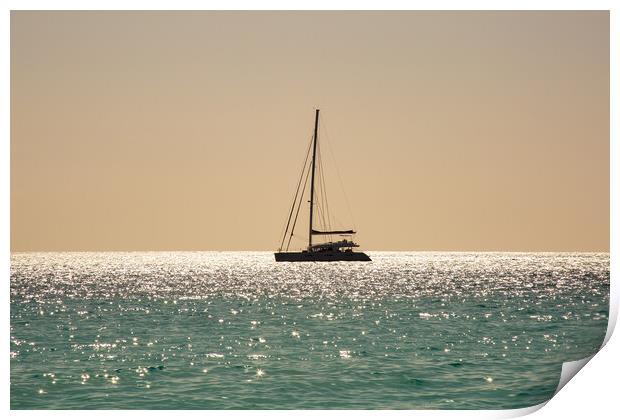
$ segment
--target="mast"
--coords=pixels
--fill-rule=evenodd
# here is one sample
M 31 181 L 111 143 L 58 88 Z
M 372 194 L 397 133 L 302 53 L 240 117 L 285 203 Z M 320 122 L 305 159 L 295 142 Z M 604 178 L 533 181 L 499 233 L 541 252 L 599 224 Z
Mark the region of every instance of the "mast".
M 312 246 L 313 219 L 313 212 L 314 190 L 315 171 L 316 151 L 318 136 L 318 127 L 319 113 L 319 109 L 316 109 L 315 121 L 314 132 L 313 153 L 312 158 L 312 173 L 311 177 L 310 200 L 310 208 L 309 231 L 308 250 L 310 250 Z

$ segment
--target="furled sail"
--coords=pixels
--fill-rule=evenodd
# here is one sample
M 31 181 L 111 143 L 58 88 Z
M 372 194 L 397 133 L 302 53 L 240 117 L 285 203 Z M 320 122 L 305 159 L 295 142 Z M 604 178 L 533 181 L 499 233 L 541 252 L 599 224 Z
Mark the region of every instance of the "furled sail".
M 342 234 L 354 234 L 357 233 L 353 230 L 342 230 L 326 231 L 322 231 L 314 230 L 313 228 L 312 233 L 314 235 L 323 235 Z

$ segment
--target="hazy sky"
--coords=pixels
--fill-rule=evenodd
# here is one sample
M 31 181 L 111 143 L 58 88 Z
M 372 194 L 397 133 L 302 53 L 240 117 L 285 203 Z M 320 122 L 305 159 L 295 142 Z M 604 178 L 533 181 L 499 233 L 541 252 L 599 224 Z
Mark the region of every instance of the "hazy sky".
M 344 185 L 362 247 L 371 250 L 561 250 L 609 251 L 609 14 L 605 12 L 11 12 L 11 250 L 267 250 L 277 248 L 312 130 L 315 106 L 324 117 L 320 140 L 328 140 Z M 336 175 L 327 179 L 330 207 L 342 222 L 351 221 Z M 298 234 L 306 235 L 305 218 Z

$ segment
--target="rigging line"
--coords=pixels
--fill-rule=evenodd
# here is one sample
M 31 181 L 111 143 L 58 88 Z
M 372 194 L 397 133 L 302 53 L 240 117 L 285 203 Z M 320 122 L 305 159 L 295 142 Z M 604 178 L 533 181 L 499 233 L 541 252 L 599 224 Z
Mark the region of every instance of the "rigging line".
M 329 219 L 330 215 L 329 210 L 327 198 L 327 194 L 325 184 L 325 176 L 323 162 L 321 156 L 319 163 L 320 171 L 321 175 L 319 179 L 319 182 L 321 186 L 322 210 L 323 225 L 326 231 L 331 231 L 331 224 Z M 328 235 L 328 241 L 333 241 L 332 235 Z M 327 223 L 325 223 L 325 216 L 327 216 Z
M 295 205 L 297 201 L 298 194 L 306 167 L 310 153 L 310 149 L 312 144 L 312 138 L 309 143 L 308 150 L 307 150 L 305 159 L 300 176 L 296 191 L 289 215 L 285 230 L 284 231 L 280 247 L 280 251 L 282 249 L 290 223 L 294 209 Z
M 317 216 L 320 220 L 322 217 L 322 209 L 320 205 L 317 205 L 316 211 L 317 215 Z
M 320 144 L 317 150 L 318 175 L 318 181 L 320 193 L 318 202 L 320 210 L 320 216 L 322 223 L 323 228 L 327 227 L 325 221 L 324 202 L 324 192 L 322 188 L 323 171 L 321 154 L 320 151 Z
M 353 223 L 354 230 L 357 230 L 355 220 L 352 213 L 348 198 L 346 194 L 340 173 L 331 147 L 331 143 L 329 140 L 329 136 L 326 123 L 325 125 L 325 119 L 323 119 L 321 127 L 324 129 L 326 142 L 328 144 L 328 148 L 338 176 L 340 185 L 342 190 L 349 213 Z
M 324 218 L 324 214 L 322 209 L 321 208 L 317 208 L 319 216 L 323 218 Z M 326 240 L 327 242 L 331 242 L 333 241 L 332 236 L 333 235 L 326 235 Z
M 325 220 L 325 216 L 329 217 L 327 210 L 326 201 L 324 175 L 324 169 L 322 159 L 322 155 L 323 154 L 319 154 L 319 161 L 318 160 L 320 172 L 319 181 L 319 186 L 321 190 L 321 214 L 323 226 L 324 230 L 328 230 L 328 224 Z M 332 241 L 331 235 L 328 235 L 327 238 L 328 241 Z M 319 148 L 319 153 L 320 153 L 320 146 Z
M 287 245 L 286 251 L 288 251 L 290 244 L 291 239 L 292 239 L 297 220 L 303 199 L 303 198 L 307 184 L 307 182 L 309 175 L 311 171 L 311 165 L 308 165 L 308 169 L 306 175 L 303 185 L 303 187 L 296 213 L 292 228 L 291 227 L 291 232 Z
M 327 232 L 332 230 L 332 220 L 333 216 L 329 209 L 329 199 L 327 195 L 327 184 L 325 172 L 325 166 L 323 163 L 322 153 L 321 155 L 321 168 L 322 176 L 319 181 L 322 185 L 321 187 L 324 200 L 323 204 L 325 208 L 325 214 L 327 218 L 326 228 Z M 332 235 L 329 235 L 328 238 L 332 242 L 334 239 Z
M 336 222 L 335 225 L 338 226 L 347 226 L 344 224 L 334 216 L 335 222 Z M 354 228 L 353 230 L 355 230 Z
M 323 190 L 325 207 L 327 218 L 327 227 L 330 232 L 332 229 L 332 225 L 331 221 L 332 215 L 329 210 L 329 203 L 326 186 L 325 175 L 322 159 L 321 161 L 321 170 L 323 174 L 321 181 L 323 185 L 322 188 Z
M 286 227 L 283 233 L 282 241 L 280 246 L 280 250 L 282 249 L 290 223 L 292 215 L 297 199 L 301 182 L 302 181 L 308 159 L 310 148 L 311 142 L 310 142 L 304 163 L 300 176 L 296 191 L 287 222 Z

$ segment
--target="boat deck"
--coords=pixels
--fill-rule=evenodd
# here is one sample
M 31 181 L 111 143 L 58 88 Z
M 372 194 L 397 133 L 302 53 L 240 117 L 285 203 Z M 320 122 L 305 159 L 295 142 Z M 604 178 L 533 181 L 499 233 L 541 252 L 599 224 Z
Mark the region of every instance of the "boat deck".
M 293 262 L 314 261 L 318 262 L 341 261 L 371 261 L 370 257 L 366 254 L 362 252 L 324 251 L 322 252 L 309 252 L 306 251 L 302 252 L 278 252 L 274 253 L 276 261 L 281 262 L 287 262 L 285 261 Z

